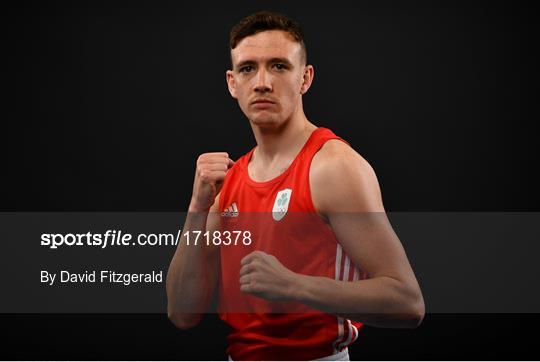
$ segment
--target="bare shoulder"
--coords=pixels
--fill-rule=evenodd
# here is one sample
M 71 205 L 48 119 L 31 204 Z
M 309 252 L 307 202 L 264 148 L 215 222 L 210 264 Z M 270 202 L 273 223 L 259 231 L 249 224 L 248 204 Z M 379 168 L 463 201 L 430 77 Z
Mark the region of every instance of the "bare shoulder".
M 330 212 L 377 212 L 384 211 L 379 185 L 375 172 L 369 163 L 363 157 L 347 144 L 337 139 L 327 141 L 314 156 L 312 162 L 309 173 L 311 194 L 314 205 L 319 214 L 326 215 Z

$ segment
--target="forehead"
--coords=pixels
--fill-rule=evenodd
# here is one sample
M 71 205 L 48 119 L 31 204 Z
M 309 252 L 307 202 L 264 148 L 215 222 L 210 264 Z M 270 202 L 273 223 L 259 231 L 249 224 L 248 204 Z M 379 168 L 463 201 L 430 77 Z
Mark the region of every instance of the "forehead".
M 272 58 L 284 58 L 293 62 L 301 57 L 301 45 L 287 32 L 279 30 L 272 30 L 268 31 L 263 31 L 247 37 L 241 40 L 235 48 L 231 50 L 232 59 L 234 64 L 249 60 L 254 61 L 263 61 Z

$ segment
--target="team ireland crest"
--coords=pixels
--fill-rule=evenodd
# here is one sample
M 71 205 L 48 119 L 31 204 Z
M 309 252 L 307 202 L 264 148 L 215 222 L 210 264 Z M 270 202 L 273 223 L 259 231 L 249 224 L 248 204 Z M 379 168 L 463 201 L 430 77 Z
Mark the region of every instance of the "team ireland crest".
M 284 217 L 287 212 L 292 193 L 292 189 L 284 189 L 277 193 L 272 212 L 273 220 L 280 221 Z

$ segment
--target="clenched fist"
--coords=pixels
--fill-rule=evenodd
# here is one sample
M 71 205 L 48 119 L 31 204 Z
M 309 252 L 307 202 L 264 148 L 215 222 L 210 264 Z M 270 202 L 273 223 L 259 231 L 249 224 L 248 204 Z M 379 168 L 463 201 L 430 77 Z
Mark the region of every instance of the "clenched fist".
M 255 251 L 245 256 L 241 261 L 240 278 L 240 288 L 242 292 L 250 294 L 272 301 L 288 301 L 293 299 L 298 275 L 287 268 L 274 256 L 261 251 Z
M 212 205 L 223 184 L 228 169 L 234 165 L 234 161 L 228 157 L 228 153 L 224 152 L 214 152 L 210 153 L 205 153 L 200 155 L 197 160 L 192 197 L 189 209 L 196 212 L 208 211 Z

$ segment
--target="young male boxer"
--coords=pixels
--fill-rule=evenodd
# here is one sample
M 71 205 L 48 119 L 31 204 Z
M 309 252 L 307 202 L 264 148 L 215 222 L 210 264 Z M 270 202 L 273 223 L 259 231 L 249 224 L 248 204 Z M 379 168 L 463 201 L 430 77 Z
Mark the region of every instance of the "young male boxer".
M 215 295 L 218 299 L 220 317 L 233 329 L 228 338 L 228 356 L 234 360 L 308 360 L 319 359 L 348 360 L 348 346 L 356 340 L 362 324 L 384 327 L 417 327 L 424 317 L 424 302 L 419 286 L 402 246 L 385 215 L 377 177 L 367 161 L 328 128 L 315 126 L 304 114 L 302 99 L 313 81 L 314 67 L 308 64 L 304 38 L 297 23 L 281 14 L 262 12 L 246 17 L 233 27 L 230 37 L 232 68 L 225 73 L 230 94 L 237 100 L 253 131 L 257 145 L 234 163 L 226 151 L 201 154 L 197 161 L 191 203 L 183 230 L 223 231 L 247 213 L 261 212 L 266 224 L 264 234 L 248 247 L 188 245 L 183 238 L 172 260 L 167 278 L 168 310 L 170 319 L 181 329 L 195 326 Z M 289 313 L 266 313 L 275 302 L 292 302 Z M 306 215 L 302 226 L 293 215 Z

